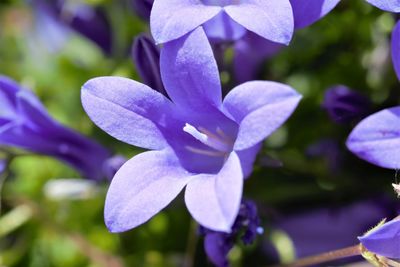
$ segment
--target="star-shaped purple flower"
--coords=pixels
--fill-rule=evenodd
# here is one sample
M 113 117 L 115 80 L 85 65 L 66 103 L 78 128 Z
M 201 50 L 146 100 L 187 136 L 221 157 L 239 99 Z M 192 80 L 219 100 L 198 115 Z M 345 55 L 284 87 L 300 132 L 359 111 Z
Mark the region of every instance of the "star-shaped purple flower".
M 357 125 L 350 135 L 347 141 L 347 147 L 359 157 L 371 163 L 385 168 L 398 169 L 400 168 L 400 106 L 385 109 L 366 118 Z M 392 61 L 398 77 L 400 78 L 400 21 L 394 29 L 392 39 Z
M 385 257 L 396 259 L 400 259 L 400 218 L 387 222 L 380 226 L 361 237 L 358 238 L 365 248 L 369 251 Z
M 210 44 L 201 27 L 179 40 L 165 44 L 161 54 L 161 72 L 164 85 L 171 100 L 147 86 L 125 78 L 113 77 L 101 77 L 88 81 L 82 88 L 82 102 L 87 113 L 98 126 L 116 138 L 129 144 L 152 150 L 137 155 L 122 166 L 113 179 L 108 192 L 105 205 L 105 222 L 111 232 L 125 231 L 144 223 L 170 203 L 186 185 L 185 202 L 192 216 L 202 225 L 212 230 L 229 232 L 239 211 L 242 193 L 243 178 L 250 174 L 255 157 L 261 146 L 261 142 L 285 121 L 295 109 L 301 97 L 298 93 L 288 86 L 279 83 L 262 81 L 249 82 L 236 87 L 222 100 L 219 73 Z
M 228 41 L 236 40 L 244 36 L 247 30 L 263 38 L 276 43 L 288 44 L 292 37 L 294 28 L 301 28 L 309 25 L 316 21 L 322 17 L 335 7 L 339 0 L 267 0 L 167 0 L 155 0 L 153 6 L 151 13 L 150 21 L 152 33 L 154 38 L 157 43 L 164 43 L 179 38 L 202 24 L 208 37 L 212 39 Z
M 108 151 L 99 144 L 63 126 L 51 118 L 46 109 L 32 92 L 26 89 L 22 88 L 19 84 L 5 76 L 0 76 L 0 146 L 15 147 L 33 152 L 50 156 L 63 161 L 67 163 L 76 169 L 86 178 L 94 179 L 98 180 L 104 178 L 103 166 L 110 155 Z

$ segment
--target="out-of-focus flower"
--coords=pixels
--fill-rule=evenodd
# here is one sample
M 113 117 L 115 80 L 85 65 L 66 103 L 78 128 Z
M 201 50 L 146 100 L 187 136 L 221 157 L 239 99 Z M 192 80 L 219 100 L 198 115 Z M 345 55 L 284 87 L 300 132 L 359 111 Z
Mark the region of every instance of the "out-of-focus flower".
M 396 169 L 400 169 L 400 106 L 385 109 L 370 116 L 361 121 L 354 129 L 348 138 L 347 143 L 346 142 L 348 149 L 361 158 L 371 163 L 385 168 Z M 392 60 L 399 78 L 400 76 L 400 47 L 399 43 L 400 39 L 400 21 L 396 26 L 393 32 L 392 43 Z
M 203 226 L 213 230 L 229 232 L 239 211 L 242 193 L 243 179 L 251 173 L 254 160 L 263 140 L 284 123 L 296 107 L 301 97 L 298 93 L 288 86 L 279 83 L 258 81 L 242 84 L 233 89 L 222 102 L 221 84 L 218 70 L 211 47 L 201 27 L 175 42 L 166 43 L 161 53 L 161 69 L 164 85 L 171 100 L 147 86 L 128 79 L 116 77 L 101 77 L 89 81 L 83 86 L 82 95 L 83 106 L 90 117 L 98 126 L 116 138 L 127 143 L 152 150 L 136 156 L 123 165 L 113 179 L 107 195 L 105 207 L 105 220 L 108 227 L 112 232 L 126 231 L 147 221 L 172 201 L 186 185 L 185 202 L 192 216 Z
M 131 0 L 132 5 L 137 14 L 141 17 L 146 20 L 148 20 L 150 19 L 150 15 L 154 0 Z
M 43 189 L 45 194 L 49 199 L 58 200 L 73 200 L 86 199 L 94 197 L 98 192 L 98 187 L 97 189 L 98 184 L 93 181 L 89 180 L 77 179 L 56 179 L 54 180 L 49 180 L 45 185 Z
M 46 20 L 39 25 L 45 25 L 45 28 L 52 24 L 60 31 L 59 35 L 56 31 L 49 32 L 59 36 L 64 33 L 62 27 L 58 27 L 52 23 L 58 23 L 71 29 L 79 33 L 95 43 L 107 54 L 112 53 L 112 35 L 111 26 L 103 10 L 99 8 L 96 8 L 86 4 L 78 3 L 74 3 L 73 1 L 57 0 L 31 0 L 37 13 L 37 18 L 39 21 Z M 64 37 L 58 37 L 59 39 Z
M 200 226 L 200 233 L 205 235 L 204 246 L 207 255 L 211 262 L 218 267 L 226 267 L 230 265 L 227 259 L 227 255 L 234 245 L 238 236 L 242 239 L 243 243 L 247 245 L 251 244 L 256 239 L 257 235 L 262 234 L 263 230 L 260 225 L 260 220 L 258 216 L 256 204 L 252 201 L 245 200 L 247 201 L 242 201 L 239 212 L 230 233 L 218 232 L 210 230 Z
M 7 167 L 7 161 L 3 159 L 0 159 L 0 175 L 2 175 L 6 169 Z
M 371 103 L 369 99 L 363 95 L 342 85 L 339 85 L 328 88 L 325 92 L 324 98 L 322 106 L 328 113 L 330 117 L 334 122 L 341 123 L 350 123 L 361 119 L 369 113 L 371 109 Z
M 273 0 L 265 1 L 245 0 L 241 1 L 227 0 L 203 0 L 199 1 L 181 0 L 172 0 L 168 1 L 160 0 L 155 0 L 152 8 L 150 21 L 152 34 L 157 43 L 163 43 L 171 41 L 181 37 L 198 27 L 203 25 L 208 37 L 215 39 L 228 40 L 235 40 L 243 36 L 247 30 L 251 31 L 268 40 L 279 43 L 288 44 L 292 37 L 294 25 L 293 12 L 289 0 Z
M 368 232 L 364 235 L 358 238 L 365 248 L 370 252 L 372 252 L 380 256 L 388 257 L 389 258 L 400 259 L 400 218 L 398 218 L 378 226 L 374 229 Z
M 343 207 L 318 209 L 313 211 L 282 217 L 276 224 L 277 229 L 284 231 L 292 241 L 295 251 L 297 257 L 304 257 L 342 248 L 355 244 L 360 233 L 364 233 L 373 225 L 382 218 L 388 216 L 394 216 L 398 207 L 397 202 L 381 198 L 373 200 L 362 201 Z
M 143 34 L 135 38 L 132 48 L 132 59 L 143 82 L 150 87 L 155 89 L 159 92 L 166 96 L 167 96 L 164 86 L 161 79 L 160 64 L 160 52 L 158 47 L 154 43 L 152 39 Z
M 23 88 L 14 81 L 5 76 L 0 76 L 0 145 L 20 148 L 29 151 L 54 157 L 67 163 L 79 171 L 84 177 L 92 179 L 99 179 L 103 178 L 102 166 L 104 162 L 109 156 L 109 152 L 99 144 L 61 125 L 52 119 L 45 108 L 31 91 Z

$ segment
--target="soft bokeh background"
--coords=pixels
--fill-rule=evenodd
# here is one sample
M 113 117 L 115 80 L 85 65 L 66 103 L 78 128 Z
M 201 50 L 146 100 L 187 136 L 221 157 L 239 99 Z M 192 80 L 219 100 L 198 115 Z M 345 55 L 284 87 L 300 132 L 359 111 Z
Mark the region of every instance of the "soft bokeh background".
M 391 186 L 396 178 L 395 171 L 378 168 L 358 159 L 345 149 L 345 139 L 355 124 L 336 124 L 321 107 L 325 90 L 334 84 L 345 84 L 372 99 L 374 111 L 400 104 L 400 85 L 392 68 L 389 55 L 390 34 L 396 19 L 392 14 L 382 12 L 361 0 L 344 1 L 324 19 L 311 26 L 296 33 L 290 46 L 265 63 L 258 78 L 288 83 L 303 94 L 304 98 L 297 110 L 287 123 L 267 140 L 257 161 L 254 173 L 245 185 L 245 196 L 257 202 L 264 229 L 264 233 L 253 246 L 245 247 L 239 244 L 230 254 L 233 266 L 265 266 L 275 257 L 270 254 L 269 239 L 277 245 L 283 259 L 292 259 L 294 244 L 284 232 L 277 232 L 273 226 L 277 221 L 288 221 L 295 214 L 322 208 L 335 209 L 372 199 L 385 199 L 383 206 L 390 209 L 390 203 L 396 199 Z M 2 179 L 0 225 L 0 266 L 37 267 L 53 267 L 188 266 L 210 266 L 203 251 L 202 240 L 196 233 L 196 226 L 192 223 L 181 197 L 148 223 L 129 232 L 118 235 L 109 233 L 103 223 L 103 204 L 108 183 L 91 184 L 87 192 L 78 199 L 59 196 L 49 182 L 61 178 L 80 178 L 77 172 L 64 164 L 48 157 L 26 154 L 14 158 Z M 33 90 L 56 120 L 96 140 L 114 152 L 130 158 L 141 150 L 119 142 L 96 128 L 83 111 L 80 101 L 80 88 L 85 81 L 95 76 L 116 75 L 139 79 L 130 56 L 132 41 L 137 34 L 148 30 L 147 23 L 136 15 L 129 1 L 93 0 L 66 0 L 102 7 L 111 23 L 114 48 L 110 55 L 105 55 L 99 47 L 66 25 L 48 25 L 33 2 L 18 0 L 0 0 L 0 73 L 11 77 Z M 302 246 L 324 243 L 335 246 L 329 231 L 322 230 Z M 344 214 L 343 233 L 348 226 L 361 223 L 351 216 Z M 308 221 L 310 229 L 322 223 L 316 218 Z M 380 221 L 373 219 L 370 226 Z M 320 147 L 321 143 L 330 145 Z

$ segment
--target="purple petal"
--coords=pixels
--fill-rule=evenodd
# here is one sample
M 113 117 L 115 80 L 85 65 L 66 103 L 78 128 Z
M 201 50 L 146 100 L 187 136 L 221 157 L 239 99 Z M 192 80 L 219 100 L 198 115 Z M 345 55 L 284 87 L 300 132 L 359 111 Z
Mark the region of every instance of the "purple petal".
M 161 151 L 153 151 L 141 153 L 130 160 L 122 166 L 113 179 L 107 194 L 104 213 L 106 225 L 111 232 L 123 232 L 142 224 L 159 212 L 175 198 L 191 178 L 187 172 L 181 167 L 175 155 L 168 150 Z
M 365 0 L 369 3 L 383 10 L 391 12 L 400 12 L 400 0 Z
M 235 143 L 234 150 L 243 150 L 252 147 L 264 139 L 284 123 L 293 112 L 301 98 L 299 94 L 289 86 L 275 82 L 261 81 L 254 81 L 245 83 L 236 87 L 228 94 L 224 100 L 223 107 L 227 115 L 232 116 L 235 121 L 240 125 L 238 136 Z
M 158 127 L 161 123 L 166 114 L 170 114 L 171 102 L 161 94 L 150 88 L 144 85 L 129 79 L 118 77 L 100 77 L 88 81 L 82 88 L 82 101 L 84 108 L 93 122 L 105 131 L 117 139 L 130 144 L 144 148 L 153 149 L 162 149 L 168 145 Z
M 214 41 L 233 41 L 237 40 L 243 36 L 247 31 L 244 27 L 239 24 L 231 19 L 225 12 L 220 12 L 217 16 L 206 22 L 203 26 L 204 29 L 208 38 Z
M 249 148 L 243 150 L 235 151 L 237 154 L 240 160 L 243 176 L 246 178 L 250 175 L 253 170 L 253 166 L 256 159 L 256 157 L 262 146 L 262 142 L 259 143 Z
M 217 232 L 211 232 L 205 236 L 204 241 L 204 246 L 206 254 L 210 261 L 218 267 L 228 267 L 229 263 L 227 259 L 229 251 L 233 247 L 234 243 L 230 237 L 223 233 Z
M 165 90 L 161 79 L 160 66 L 160 53 L 159 48 L 155 45 L 153 40 L 145 35 L 146 34 L 142 34 L 136 37 L 132 46 L 132 58 L 138 72 L 143 82 L 150 87 L 155 89 L 159 92 L 166 96 L 168 95 Z
M 294 27 L 292 8 L 290 4 L 289 0 L 270 0 L 266 1 L 254 0 L 249 0 L 242 4 L 225 6 L 224 8 L 226 12 L 231 18 L 244 27 L 268 40 L 279 43 L 288 44 L 292 38 Z
M 196 109 L 201 109 L 206 105 L 221 106 L 221 87 L 218 69 L 213 53 L 212 49 L 202 28 L 200 27 L 188 35 L 177 40 L 166 44 L 161 52 L 161 73 L 164 84 L 168 94 L 176 105 Z
M 7 77 L 3 76 L 0 75 L 0 116 L 1 122 L 0 120 L 0 128 L 3 124 L 1 121 L 8 121 L 14 119 L 16 116 L 16 108 L 17 110 L 16 103 L 16 99 L 15 95 L 19 89 L 19 84 Z
M 330 12 L 341 0 L 290 0 L 293 9 L 294 19 L 295 28 L 303 28 L 308 26 L 312 24 L 320 19 Z
M 251 32 L 247 32 L 245 36 L 239 40 L 235 41 L 234 50 L 235 53 L 234 58 L 234 66 L 235 78 L 237 82 L 243 83 L 251 80 L 255 80 L 263 62 L 274 55 L 278 53 L 284 46 L 284 45 L 272 42 L 265 39 Z
M 238 156 L 233 151 L 218 174 L 212 175 L 201 174 L 193 177 L 193 179 L 187 186 L 185 194 L 185 201 L 188 208 L 194 219 L 206 228 L 217 231 L 230 232 L 240 207 L 240 203 L 242 195 L 243 177 Z
M 400 259 L 400 219 L 395 219 L 380 226 L 363 236 L 359 238 L 360 242 L 371 252 L 378 254 L 378 255 L 390 258 Z
M 392 43 L 391 47 L 392 51 L 392 59 L 394 67 L 395 70 L 398 78 L 400 81 L 400 22 L 398 22 L 395 27 L 393 31 L 392 38 Z
M 359 157 L 371 163 L 385 168 L 398 169 L 400 168 L 400 107 L 395 107 L 393 108 L 385 109 L 368 117 L 360 122 L 353 130 L 348 139 L 346 144 L 349 150 L 351 151 Z
M 150 15 L 154 0 L 131 0 L 131 3 L 133 8 L 139 16 L 146 20 L 147 22 L 150 18 Z
M 164 43 L 181 37 L 201 25 L 215 16 L 221 11 L 221 7 L 215 6 L 207 6 L 196 0 L 171 0 L 167 1 L 163 0 L 155 0 L 152 9 L 150 19 L 151 31 L 156 43 Z

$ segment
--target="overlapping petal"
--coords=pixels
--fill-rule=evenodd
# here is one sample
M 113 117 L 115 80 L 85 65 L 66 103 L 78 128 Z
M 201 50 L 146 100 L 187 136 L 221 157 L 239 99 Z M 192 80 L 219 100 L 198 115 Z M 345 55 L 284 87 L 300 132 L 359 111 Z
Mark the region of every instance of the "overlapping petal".
M 181 167 L 175 155 L 169 150 L 155 151 L 145 152 L 136 156 L 124 164 L 114 177 L 107 194 L 104 213 L 106 225 L 111 232 L 123 232 L 135 227 L 145 222 L 159 212 L 172 201 L 189 181 L 191 179 L 190 174 Z
M 190 34 L 175 41 L 165 44 L 161 52 L 161 73 L 163 82 L 169 96 L 177 106 L 193 108 L 199 111 L 206 105 L 220 106 L 221 102 L 221 87 L 218 69 L 213 53 L 212 49 L 201 26 Z
M 369 3 L 383 10 L 391 12 L 400 12 L 400 0 L 365 0 Z
M 400 241 L 399 243 L 400 235 L 400 219 L 395 219 L 380 226 L 363 236 L 359 238 L 360 242 L 370 251 L 379 255 L 390 258 L 400 259 Z
M 395 27 L 392 34 L 392 43 L 391 47 L 392 51 L 391 50 L 392 55 L 392 59 L 393 65 L 397 75 L 397 76 L 400 81 L 400 22 L 398 22 Z
M 301 98 L 301 96 L 293 89 L 286 85 L 274 82 L 262 81 L 252 81 L 240 85 L 235 88 L 224 98 L 223 108 L 228 116 L 229 114 L 239 125 L 239 130 L 237 139 L 234 146 L 234 150 L 243 150 L 252 147 L 264 139 L 284 123 L 293 112 Z
M 331 11 L 341 0 L 311 0 L 313 1 L 307 0 L 290 0 L 293 9 L 294 21 L 295 28 L 303 28 L 308 26 L 312 24 L 323 17 Z
M 220 12 L 219 14 L 210 20 L 203 24 L 203 27 L 206 33 L 207 37 L 214 41 L 235 41 L 242 37 L 247 31 L 245 28 L 233 20 L 224 12 Z
M 243 150 L 239 150 L 235 151 L 237 154 L 240 160 L 243 176 L 246 178 L 251 174 L 256 157 L 262 146 L 262 142 L 259 143 L 249 148 Z
M 137 146 L 150 149 L 160 149 L 165 148 L 167 144 L 159 128 L 164 123 L 165 119 L 171 112 L 172 103 L 163 95 L 144 85 L 129 79 L 118 77 L 100 77 L 88 81 L 82 88 L 82 103 L 84 108 L 92 120 L 102 129 L 114 137 L 124 142 Z
M 285 44 L 289 43 L 292 37 L 294 28 L 294 22 L 291 4 L 290 4 L 289 0 L 249 0 L 244 3 L 235 5 L 224 6 L 224 9 L 231 18 L 247 29 L 271 41 Z
M 380 111 L 368 117 L 359 123 L 353 130 L 348 139 L 346 144 L 348 148 L 359 157 L 371 163 L 382 167 L 396 169 L 400 169 L 400 107 L 395 107 Z
M 155 0 L 152 9 L 150 19 L 151 31 L 156 43 L 165 43 L 183 36 L 217 15 L 221 11 L 221 7 L 217 6 L 207 6 L 197 0 Z
M 219 173 L 214 175 L 200 174 L 194 177 L 187 186 L 185 194 L 185 201 L 188 208 L 193 217 L 204 227 L 217 231 L 230 232 L 232 226 L 239 210 L 242 193 L 243 181 L 243 177 L 239 159 L 235 152 L 232 152 Z

